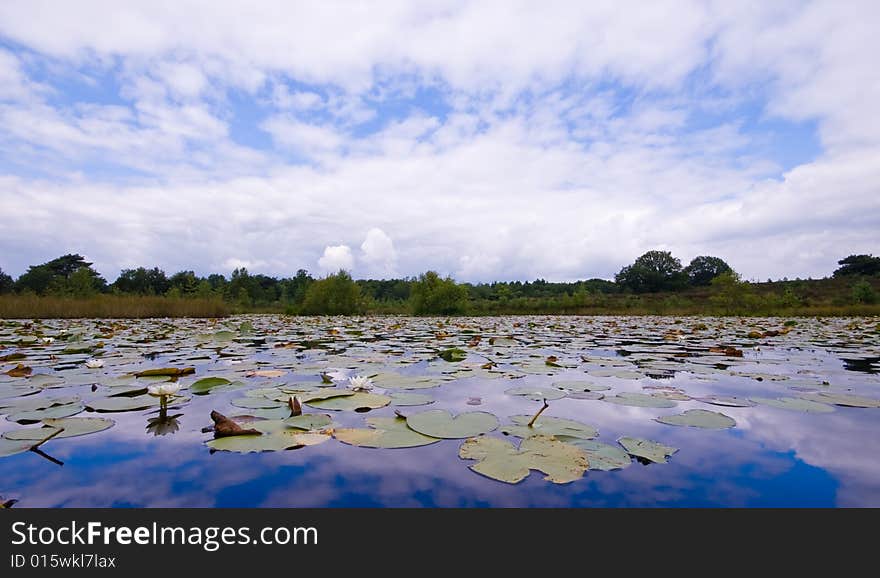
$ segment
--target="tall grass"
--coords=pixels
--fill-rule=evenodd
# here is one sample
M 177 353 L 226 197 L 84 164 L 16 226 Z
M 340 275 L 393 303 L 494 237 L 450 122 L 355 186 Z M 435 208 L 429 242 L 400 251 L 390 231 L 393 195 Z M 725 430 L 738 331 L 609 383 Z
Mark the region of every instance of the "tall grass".
M 138 318 L 161 317 L 193 317 L 208 318 L 223 317 L 229 314 L 229 306 L 220 299 L 179 298 L 160 296 L 134 296 L 102 295 L 86 298 L 59 297 L 26 295 L 0 295 L 0 318 L 13 319 L 82 318 Z

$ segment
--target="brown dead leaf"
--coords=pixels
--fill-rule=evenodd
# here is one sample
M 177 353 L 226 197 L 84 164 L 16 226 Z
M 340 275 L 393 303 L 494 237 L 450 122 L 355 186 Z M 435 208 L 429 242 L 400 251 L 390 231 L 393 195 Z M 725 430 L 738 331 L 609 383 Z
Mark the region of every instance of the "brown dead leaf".
M 254 429 L 244 429 L 232 420 L 221 414 L 213 409 L 210 415 L 214 423 L 214 438 L 241 435 L 262 435 L 262 433 Z

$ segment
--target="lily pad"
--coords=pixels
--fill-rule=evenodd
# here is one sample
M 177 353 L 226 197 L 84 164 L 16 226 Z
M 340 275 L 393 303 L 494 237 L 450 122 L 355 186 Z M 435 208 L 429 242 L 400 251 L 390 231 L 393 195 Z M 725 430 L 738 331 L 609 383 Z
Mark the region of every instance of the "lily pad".
M 177 368 L 170 367 L 168 368 L 161 368 L 145 370 L 134 373 L 135 377 L 141 378 L 146 377 L 178 377 L 188 375 L 195 373 L 195 368 L 191 367 Z
M 644 374 L 636 371 L 628 370 L 600 369 L 589 371 L 589 375 L 597 377 L 614 377 L 620 379 L 636 380 L 645 378 Z
M 0 384 L 0 399 L 28 396 L 39 392 L 43 389 L 34 385 L 14 386 L 9 386 Z
M 554 387 L 571 392 L 589 392 L 606 391 L 611 389 L 611 387 L 607 385 L 597 384 L 586 381 L 559 381 L 552 384 Z
M 656 408 L 669 408 L 674 407 L 678 404 L 674 401 L 646 394 L 627 392 L 623 392 L 615 396 L 605 397 L 603 401 L 620 405 L 624 405 L 637 407 Z
M 293 429 L 284 429 L 276 432 L 260 435 L 240 435 L 217 438 L 211 440 L 206 443 L 211 449 L 219 451 L 227 451 L 241 453 L 248 453 L 272 451 L 279 451 L 318 444 L 329 440 L 331 436 L 327 434 L 309 432 Z
M 567 394 L 566 398 L 582 400 L 603 400 L 606 395 L 600 392 L 588 391 L 583 392 L 572 392 Z
M 501 432 L 505 434 L 523 438 L 530 437 L 534 435 L 563 436 L 582 439 L 590 439 L 598 436 L 598 431 L 591 426 L 574 420 L 540 415 L 531 427 L 527 425 L 531 420 L 533 416 L 523 415 L 515 415 L 510 418 L 515 425 L 502 426 Z
M 34 446 L 35 442 L 31 440 L 11 440 L 4 437 L 0 437 L 0 457 L 5 457 L 28 451 Z
M 667 458 L 674 454 L 678 449 L 658 442 L 641 438 L 621 437 L 617 441 L 629 454 L 635 457 L 657 463 L 667 463 Z
M 736 421 L 732 418 L 726 415 L 719 413 L 701 409 L 690 409 L 681 414 L 669 416 L 656 417 L 656 421 L 669 425 L 682 426 L 688 426 L 709 429 L 725 429 L 732 428 L 736 425 Z
M 392 399 L 391 405 L 400 407 L 428 405 L 434 403 L 434 399 L 428 395 L 411 393 L 397 392 L 389 394 Z
M 333 434 L 340 441 L 347 444 L 362 447 L 393 449 L 417 447 L 428 445 L 438 442 L 439 438 L 427 436 L 417 432 L 408 427 L 407 420 L 399 417 L 392 418 L 382 417 L 376 417 L 365 420 L 371 429 L 357 428 L 350 428 L 336 429 Z
M 193 394 L 200 395 L 209 393 L 213 388 L 231 383 L 231 381 L 227 379 L 218 377 L 207 377 L 199 380 L 190 385 L 189 389 Z
M 455 439 L 471 437 L 490 432 L 496 429 L 499 425 L 497 417 L 487 412 L 467 412 L 454 416 L 446 410 L 431 410 L 407 416 L 407 425 L 412 429 L 424 435 L 437 438 L 448 439 Z
M 495 480 L 511 484 L 515 484 L 528 477 L 532 469 L 545 473 L 545 480 L 560 484 L 571 482 L 581 478 L 589 466 L 586 454 L 580 449 L 572 445 L 561 442 L 549 436 L 538 435 L 523 439 L 518 449 L 506 440 L 485 436 L 469 438 L 463 442 L 459 449 L 459 457 L 463 459 L 480 460 L 476 464 L 469 466 L 471 470 Z
M 560 399 L 566 396 L 566 392 L 558 389 L 533 386 L 521 386 L 505 390 L 506 395 L 521 396 L 534 401 L 553 400 Z
M 819 394 L 809 396 L 809 399 L 815 401 L 822 403 L 828 403 L 840 406 L 848 407 L 869 408 L 876 408 L 880 407 L 880 399 L 864 397 L 851 394 L 824 392 L 817 393 Z
M 834 406 L 802 398 L 784 397 L 774 399 L 759 397 L 750 397 L 749 399 L 755 403 L 782 409 L 812 413 L 826 413 L 834 411 Z
M 12 440 L 27 440 L 32 442 L 42 440 L 58 429 L 64 430 L 52 439 L 57 439 L 75 437 L 99 432 L 111 428 L 115 423 L 112 419 L 89 417 L 67 417 L 56 419 L 47 418 L 43 420 L 44 427 L 34 428 L 26 428 L 5 432 L 2 437 Z
M 402 389 L 406 390 L 419 389 L 424 389 L 436 387 L 443 382 L 434 377 L 424 376 L 409 376 L 392 373 L 381 373 L 371 378 L 374 384 L 379 387 L 387 389 Z
M 448 362 L 456 362 L 463 361 L 468 356 L 467 352 L 458 348 L 452 348 L 441 351 L 438 356 Z
M 356 392 L 351 395 L 333 397 L 328 399 L 312 400 L 305 401 L 306 404 L 312 407 L 329 410 L 340 411 L 368 411 L 386 406 L 391 403 L 391 398 L 385 395 L 361 392 Z
M 622 469 L 632 464 L 632 457 L 618 446 L 614 446 L 594 440 L 573 438 L 561 436 L 556 436 L 559 440 L 577 447 L 584 451 L 587 456 L 590 470 L 608 471 L 613 470 Z
M 83 411 L 84 407 L 79 403 L 72 403 L 74 404 L 56 405 L 51 407 L 33 410 L 20 412 L 7 416 L 7 420 L 21 423 L 34 423 L 45 419 L 69 417 Z
M 284 426 L 304 430 L 318 430 L 329 426 L 332 422 L 332 418 L 326 414 L 302 414 L 302 415 L 291 417 L 283 420 Z
M 283 402 L 264 398 L 252 397 L 240 397 L 230 401 L 230 404 L 236 407 L 247 409 L 268 409 L 285 406 Z
M 160 406 L 160 401 L 158 397 L 146 395 L 147 396 L 130 397 L 109 397 L 97 398 L 86 402 L 86 407 L 94 411 L 101 412 L 121 412 L 142 410 Z
M 728 396 L 708 395 L 703 397 L 693 398 L 695 400 L 714 405 L 729 407 L 752 407 L 756 404 L 747 399 Z

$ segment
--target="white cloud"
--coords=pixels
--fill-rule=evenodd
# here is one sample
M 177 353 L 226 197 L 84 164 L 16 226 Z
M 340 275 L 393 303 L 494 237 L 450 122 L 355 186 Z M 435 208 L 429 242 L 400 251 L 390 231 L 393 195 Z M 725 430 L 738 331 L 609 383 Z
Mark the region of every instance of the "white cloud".
M 396 251 L 392 240 L 382 229 L 374 227 L 367 232 L 365 239 L 360 247 L 362 252 L 361 260 L 366 266 L 367 270 L 364 274 L 371 275 L 376 275 L 382 278 L 389 278 L 395 275 Z
M 327 246 L 318 261 L 319 267 L 326 273 L 334 273 L 340 270 L 351 271 L 354 265 L 354 257 L 349 246 L 345 245 L 338 245 L 334 246 Z

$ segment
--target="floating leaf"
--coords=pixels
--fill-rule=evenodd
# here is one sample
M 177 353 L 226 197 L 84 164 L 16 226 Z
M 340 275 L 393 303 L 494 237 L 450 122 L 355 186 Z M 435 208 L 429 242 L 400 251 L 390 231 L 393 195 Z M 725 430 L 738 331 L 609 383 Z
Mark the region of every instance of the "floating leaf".
M 67 417 L 56 419 L 48 418 L 43 420 L 44 427 L 34 428 L 26 428 L 4 432 L 3 437 L 12 440 L 20 440 L 39 441 L 44 439 L 55 430 L 64 429 L 54 439 L 75 437 L 99 432 L 111 428 L 115 423 L 112 419 L 91 417 Z
M 392 418 L 380 417 L 366 419 L 367 424 L 373 429 L 350 428 L 336 429 L 333 434 L 337 439 L 347 444 L 362 447 L 393 449 L 415 447 L 429 445 L 439 441 L 441 439 L 424 435 L 409 428 L 406 419 L 398 417 Z
M 14 386 L 0 384 L 0 400 L 15 397 L 21 397 L 31 395 L 39 392 L 43 389 L 32 385 Z
M 162 368 L 146 370 L 134 373 L 135 377 L 141 378 L 144 377 L 176 377 L 188 375 L 195 373 L 195 368 L 191 367 L 186 367 L 182 368 Z
M 749 397 L 750 401 L 759 404 L 782 409 L 812 413 L 826 413 L 834 411 L 834 407 L 827 404 L 802 398 L 784 397 L 774 399 L 759 397 Z
M 0 457 L 5 457 L 10 456 L 27 451 L 29 451 L 34 444 L 34 440 L 11 440 L 4 437 L 0 437 Z
M 467 352 L 458 348 L 452 348 L 441 351 L 438 356 L 448 362 L 456 362 L 463 361 L 467 356 Z
M 709 429 L 725 429 L 732 428 L 736 425 L 736 421 L 732 418 L 723 414 L 701 409 L 690 409 L 681 414 L 669 416 L 656 417 L 656 421 L 669 425 L 682 426 L 688 426 Z
M 620 445 L 632 456 L 657 463 L 667 463 L 667 458 L 674 454 L 679 449 L 653 441 L 641 438 L 623 437 L 617 440 Z
M 459 457 L 463 459 L 480 460 L 476 464 L 469 466 L 471 470 L 492 479 L 512 484 L 518 483 L 527 477 L 532 469 L 540 471 L 546 474 L 544 479 L 559 484 L 572 482 L 582 477 L 589 466 L 587 457 L 581 449 L 548 436 L 541 435 L 524 438 L 518 449 L 508 441 L 485 436 L 469 438 L 462 443 L 459 450 Z
M 589 392 L 606 391 L 611 389 L 611 387 L 606 385 L 592 383 L 587 381 L 559 381 L 552 384 L 554 387 L 571 392 Z
M 864 397 L 858 395 L 826 392 L 821 392 L 817 394 L 809 396 L 809 399 L 815 401 L 822 403 L 828 403 L 840 406 L 848 407 L 869 408 L 876 408 L 880 407 L 880 399 Z
M 556 389 L 532 386 L 521 386 L 505 390 L 505 394 L 516 396 L 522 396 L 534 401 L 553 400 L 560 399 L 566 396 L 566 392 Z
M 94 411 L 101 412 L 115 412 L 134 411 L 152 408 L 160 405 L 159 397 L 146 395 L 131 398 L 125 397 L 111 397 L 97 398 L 86 402 L 86 407 Z
M 387 389 L 421 389 L 432 388 L 440 385 L 441 381 L 433 377 L 421 376 L 408 376 L 392 373 L 381 373 L 371 378 L 375 385 Z
M 332 422 L 332 418 L 326 414 L 304 414 L 288 418 L 282 421 L 288 427 L 304 430 L 318 430 L 329 426 Z
M 728 407 L 751 407 L 756 404 L 747 399 L 727 396 L 710 395 L 702 397 L 692 398 L 695 400 L 710 404 Z
M 532 426 L 528 426 L 533 416 L 523 415 L 515 415 L 510 418 L 515 425 L 502 426 L 501 432 L 505 434 L 523 438 L 530 437 L 534 435 L 567 436 L 572 438 L 591 439 L 598 435 L 597 430 L 591 426 L 574 420 L 554 417 L 540 416 L 536 419 Z
M 428 405 L 434 403 L 434 399 L 428 395 L 411 393 L 396 392 L 389 394 L 392 400 L 391 405 L 399 407 Z
M 622 469 L 631 465 L 632 459 L 630 455 L 619 447 L 593 440 L 573 438 L 561 436 L 556 436 L 559 440 L 577 447 L 581 449 L 587 456 L 590 470 L 608 471 L 613 470 Z
M 650 395 L 639 393 L 623 392 L 618 395 L 604 398 L 603 401 L 620 405 L 625 405 L 629 406 L 653 408 L 670 408 L 678 405 L 674 401 Z
M 218 377 L 209 377 L 198 380 L 189 386 L 189 391 L 197 395 L 201 395 L 209 393 L 213 388 L 231 383 L 231 381 L 227 379 Z
M 615 377 L 621 379 L 626 379 L 635 380 L 642 379 L 646 376 L 640 372 L 629 370 L 599 369 L 601 370 L 591 370 L 589 374 L 596 377 Z
M 605 394 L 598 392 L 588 391 L 583 392 L 572 392 L 567 394 L 566 398 L 582 400 L 601 400 L 605 398 Z
M 31 374 L 33 369 L 20 363 L 17 366 L 5 372 L 5 374 L 11 377 L 25 377 Z
M 21 423 L 34 423 L 45 419 L 69 417 L 83 411 L 84 407 L 79 403 L 74 404 L 56 405 L 46 408 L 28 411 L 19 412 L 8 416 L 7 420 Z
M 205 443 L 213 450 L 246 453 L 274 451 L 279 451 L 322 443 L 330 439 L 330 435 L 303 431 L 294 429 L 285 429 L 262 435 L 240 435 L 216 438 Z
M 231 400 L 230 404 L 236 407 L 248 409 L 270 409 L 278 407 L 282 407 L 285 405 L 282 401 L 278 401 L 264 398 L 250 397 L 242 397 Z
M 282 370 L 256 370 L 246 374 L 246 377 L 257 377 L 276 378 L 281 377 L 287 374 L 289 372 Z
M 315 408 L 338 411 L 366 411 L 383 407 L 391 404 L 391 398 L 384 395 L 361 392 L 356 392 L 351 395 L 343 396 L 339 396 L 327 399 L 315 400 L 306 400 L 305 403 L 310 406 Z
M 496 429 L 499 425 L 497 417 L 487 412 L 467 412 L 454 416 L 446 410 L 431 410 L 407 416 L 407 425 L 412 429 L 427 436 L 446 439 L 454 439 L 471 437 L 490 432 Z

